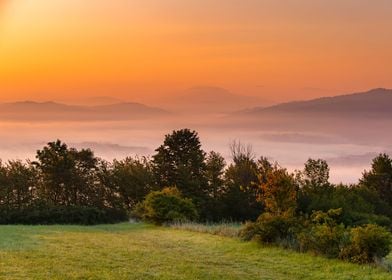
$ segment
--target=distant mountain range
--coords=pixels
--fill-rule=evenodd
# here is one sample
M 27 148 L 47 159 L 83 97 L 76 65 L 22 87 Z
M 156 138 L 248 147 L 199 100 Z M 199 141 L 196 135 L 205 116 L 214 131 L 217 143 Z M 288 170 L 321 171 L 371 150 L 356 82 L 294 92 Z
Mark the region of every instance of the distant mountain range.
M 242 111 L 241 114 L 251 116 L 257 116 L 274 114 L 285 115 L 302 116 L 313 115 L 311 116 L 350 117 L 362 117 L 392 118 L 392 90 L 386 89 L 374 89 L 367 92 L 344 95 L 333 97 L 327 97 L 305 101 L 299 101 L 286 103 L 264 108 L 255 108 L 248 110 Z
M 290 127 L 311 128 L 318 129 L 320 125 L 331 125 L 331 120 L 336 120 L 342 124 L 349 122 L 368 122 L 374 119 L 392 121 L 392 90 L 384 89 L 375 89 L 367 92 L 331 97 L 327 97 L 304 101 L 289 102 L 267 107 L 253 107 L 263 102 L 256 97 L 243 96 L 234 94 L 222 88 L 206 87 L 196 87 L 186 91 L 174 99 L 170 101 L 170 109 L 173 113 L 160 108 L 148 106 L 140 103 L 122 102 L 111 104 L 117 99 L 100 98 L 91 103 L 110 103 L 102 105 L 72 105 L 55 102 L 44 102 L 26 101 L 0 104 L 0 120 L 15 121 L 100 121 L 139 120 L 159 118 L 167 116 L 176 116 L 176 112 L 185 115 L 195 116 L 202 123 L 205 116 L 220 115 L 230 115 L 229 119 L 234 120 L 233 125 L 238 125 L 237 120 L 246 119 L 246 123 L 241 125 L 248 125 L 252 127 L 259 125 L 265 128 Z M 185 117 L 182 123 L 187 123 Z M 252 107 L 252 109 L 243 109 Z
M 244 129 L 256 131 L 269 131 L 288 132 L 290 136 L 292 132 L 303 134 L 313 133 L 318 134 L 335 136 L 347 142 L 375 143 L 388 144 L 392 142 L 392 130 L 388 129 L 392 126 L 392 90 L 386 89 L 375 89 L 367 92 L 332 97 L 328 97 L 305 101 L 291 102 L 263 108 L 256 108 L 240 111 L 230 116 L 226 122 L 230 127 L 241 127 Z M 287 141 L 285 134 L 281 134 L 279 141 Z
M 139 103 L 120 103 L 107 105 L 91 106 L 86 106 L 70 105 L 53 102 L 45 102 L 23 101 L 25 102 L 4 103 L 0 105 L 0 120 L 15 121 L 104 121 L 145 119 L 170 115 L 167 111 L 159 108 L 150 107 Z
M 187 89 L 171 97 L 167 98 L 161 102 L 162 106 L 176 112 L 181 112 L 197 114 L 203 113 L 204 114 L 217 114 L 228 113 L 247 108 L 258 106 L 264 106 L 272 104 L 272 103 L 256 96 L 246 96 L 233 93 L 228 90 L 218 87 L 200 86 Z

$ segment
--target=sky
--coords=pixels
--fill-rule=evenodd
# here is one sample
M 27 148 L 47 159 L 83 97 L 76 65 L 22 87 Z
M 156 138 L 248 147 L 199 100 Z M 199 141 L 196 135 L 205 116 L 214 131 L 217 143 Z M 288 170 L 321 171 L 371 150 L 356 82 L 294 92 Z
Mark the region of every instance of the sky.
M 55 100 L 85 96 L 105 95 L 136 101 L 145 101 L 161 98 L 190 87 L 203 85 L 223 87 L 239 94 L 259 96 L 271 100 L 282 101 L 361 91 L 379 87 L 392 88 L 392 0 L 382 0 L 182 0 L 0 0 L 0 100 L 28 99 L 43 100 Z

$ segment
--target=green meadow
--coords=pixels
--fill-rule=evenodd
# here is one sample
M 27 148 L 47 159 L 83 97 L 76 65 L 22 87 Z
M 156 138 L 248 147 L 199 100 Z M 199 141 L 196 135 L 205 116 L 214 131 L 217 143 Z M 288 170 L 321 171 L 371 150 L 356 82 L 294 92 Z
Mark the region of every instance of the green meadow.
M 320 279 L 392 279 L 392 275 L 374 266 L 362 266 L 305 254 L 301 254 L 273 247 L 267 247 L 251 242 L 244 242 L 231 238 L 171 228 L 159 227 L 143 224 L 125 224 L 95 226 L 91 227 L 73 226 L 0 226 L 0 279 L 7 279 L 202 279 Z

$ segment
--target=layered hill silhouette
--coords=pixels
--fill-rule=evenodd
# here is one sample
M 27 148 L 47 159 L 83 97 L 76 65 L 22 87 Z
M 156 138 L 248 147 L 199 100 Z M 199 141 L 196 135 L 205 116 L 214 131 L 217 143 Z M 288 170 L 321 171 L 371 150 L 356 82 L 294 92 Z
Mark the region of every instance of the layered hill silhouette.
M 152 107 L 137 103 L 120 103 L 107 105 L 91 106 L 84 106 L 70 105 L 53 102 L 44 102 L 25 101 L 21 102 L 7 103 L 0 104 L 0 120 L 13 121 L 101 121 L 147 119 L 157 117 L 167 116 L 169 113 L 163 109 Z
M 246 125 L 256 129 L 265 127 L 269 129 L 282 127 L 317 128 L 321 125 L 327 126 L 331 124 L 332 120 L 336 120 L 335 125 L 344 124 L 348 122 L 360 123 L 367 123 L 375 120 L 392 121 L 392 90 L 386 89 L 375 89 L 367 92 L 331 97 L 327 97 L 305 101 L 299 101 L 280 104 L 268 107 L 255 107 L 251 109 L 239 110 L 244 108 L 259 104 L 260 100 L 256 98 L 237 95 L 220 88 L 201 87 L 191 89 L 173 101 L 173 110 L 186 114 L 199 116 L 201 123 L 206 112 L 220 114 L 228 113 L 233 126 L 238 125 L 238 121 L 246 119 Z M 128 102 L 100 105 L 72 105 L 55 102 L 46 102 L 24 101 L 23 102 L 5 103 L 0 104 L 0 120 L 15 121 L 105 121 L 151 119 L 173 115 L 166 110 L 138 103 Z M 238 109 L 236 113 L 229 112 Z
M 281 114 L 302 116 L 311 115 L 328 116 L 367 117 L 392 118 L 392 89 L 374 89 L 367 92 L 331 97 L 327 97 L 306 101 L 299 101 L 286 103 L 264 108 L 255 108 L 241 112 L 244 115 L 252 116 L 253 115 L 258 116 L 258 115 Z
M 386 89 L 376 89 L 366 92 L 332 97 L 328 97 L 305 101 L 291 102 L 264 108 L 255 108 L 248 110 L 244 110 L 230 116 L 228 123 L 250 130 L 263 131 L 270 131 L 304 133 L 314 133 L 324 135 L 335 136 L 345 140 L 346 142 L 387 144 L 391 143 L 392 137 L 392 132 L 388 128 L 392 126 L 392 90 Z M 286 141 L 284 134 L 282 134 L 280 141 Z

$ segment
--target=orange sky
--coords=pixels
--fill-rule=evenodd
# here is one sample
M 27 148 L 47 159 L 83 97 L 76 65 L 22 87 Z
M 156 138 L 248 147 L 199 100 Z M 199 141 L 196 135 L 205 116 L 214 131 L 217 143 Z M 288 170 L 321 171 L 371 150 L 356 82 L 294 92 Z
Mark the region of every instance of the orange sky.
M 384 0 L 162 0 L 0 0 L 0 92 L 2 100 L 27 99 L 61 99 L 92 95 L 108 95 L 134 100 L 150 99 L 197 85 L 212 85 L 224 87 L 238 93 L 257 95 L 274 100 L 293 99 L 365 90 L 376 87 L 392 87 L 392 1 Z

